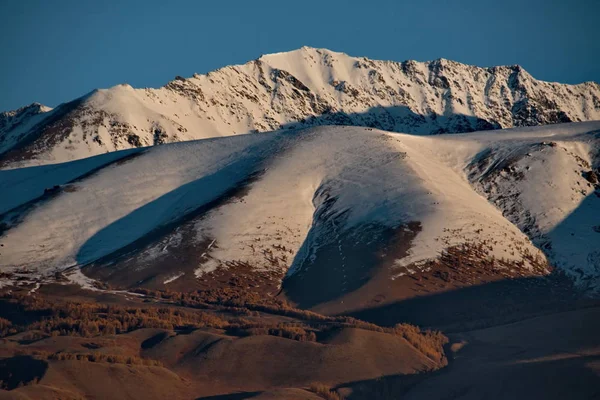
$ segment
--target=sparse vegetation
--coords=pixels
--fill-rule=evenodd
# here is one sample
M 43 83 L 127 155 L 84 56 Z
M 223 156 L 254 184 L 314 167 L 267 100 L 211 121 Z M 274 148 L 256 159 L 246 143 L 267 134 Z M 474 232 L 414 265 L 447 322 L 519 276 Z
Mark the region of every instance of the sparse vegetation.
M 188 293 L 142 289 L 137 289 L 136 292 L 150 297 L 172 301 L 187 307 L 206 308 L 213 308 L 221 311 L 238 312 L 242 310 L 248 310 L 290 317 L 305 321 L 309 325 L 318 330 L 323 330 L 344 327 L 355 328 L 397 335 L 402 337 L 427 356 L 437 361 L 444 359 L 442 348 L 448 341 L 447 337 L 438 331 L 422 331 L 418 327 L 407 324 L 399 324 L 392 328 L 380 326 L 351 317 L 343 316 L 330 317 L 310 311 L 298 309 L 291 306 L 284 300 L 265 296 L 249 291 L 230 290 L 226 288 Z M 235 331 L 239 334 L 267 334 L 295 339 L 312 341 L 313 335 L 303 329 L 291 332 L 289 328 L 278 327 L 274 329 L 262 326 L 254 326 Z
M 129 307 L 88 302 L 53 300 L 43 296 L 14 293 L 2 295 L 0 301 L 17 308 L 19 316 L 28 320 L 19 322 L 0 317 L 0 338 L 22 332 L 31 332 L 29 340 L 38 340 L 48 336 L 67 336 L 90 337 L 120 334 L 143 328 L 156 328 L 170 330 L 183 330 L 209 328 L 222 330 L 231 335 L 242 336 L 270 335 L 298 341 L 316 342 L 319 333 L 342 328 L 355 328 L 396 335 L 403 338 L 428 357 L 439 362 L 444 359 L 442 347 L 448 340 L 442 333 L 435 331 L 422 331 L 417 327 L 406 324 L 400 324 L 393 327 L 383 327 L 350 317 L 339 316 L 335 317 L 326 316 L 309 311 L 297 309 L 278 299 L 260 297 L 250 291 L 245 294 L 236 291 L 234 298 L 228 296 L 229 292 L 225 290 L 206 293 L 198 292 L 194 293 L 160 292 L 142 289 L 137 291 L 157 300 L 170 300 L 167 304 L 162 303 L 137 307 Z M 259 317 L 261 312 L 294 318 L 298 321 L 283 322 L 250 317 Z M 251 316 L 246 318 L 237 317 L 241 314 Z M 193 309 L 183 309 L 179 306 L 184 306 Z
M 37 330 L 49 335 L 59 336 L 77 336 L 88 337 L 124 333 L 143 328 L 156 328 L 169 329 L 211 327 L 218 328 L 224 328 L 228 326 L 228 322 L 211 313 L 183 310 L 172 307 L 127 307 L 94 303 L 69 301 L 65 302 L 53 301 L 41 296 L 17 294 L 4 295 L 1 299 L 19 307 L 24 314 L 31 315 L 34 320 L 30 323 L 20 324 L 15 324 L 8 320 L 0 321 L 0 337 L 24 331 Z
M 309 386 L 309 391 L 313 392 L 322 398 L 326 400 L 343 400 L 344 398 L 338 393 L 334 390 L 331 389 L 325 385 L 320 383 L 316 383 Z
M 270 328 L 263 326 L 254 326 L 256 327 L 242 328 L 236 328 L 231 331 L 233 333 L 244 336 L 269 335 L 281 337 L 298 341 L 308 341 L 315 342 L 317 341 L 317 337 L 314 331 L 308 330 L 301 327 L 285 326 Z
M 90 353 L 80 353 L 60 352 L 52 353 L 41 351 L 36 351 L 29 355 L 31 355 L 40 360 L 59 361 L 73 361 L 96 362 L 100 363 L 123 364 L 133 365 L 156 366 L 162 367 L 163 365 L 160 361 L 133 356 L 129 356 L 109 354 L 104 354 L 96 352 Z
M 106 369 L 90 365 L 95 363 L 127 365 L 132 372 L 134 366 L 141 366 L 136 372 L 154 374 L 158 372 L 145 367 L 162 367 L 168 369 L 172 361 L 163 353 L 174 344 L 188 352 L 185 342 L 195 343 L 196 338 L 230 336 L 224 343 L 234 340 L 231 336 L 273 336 L 295 341 L 315 343 L 304 347 L 314 354 L 332 351 L 344 353 L 343 343 L 331 349 L 317 342 L 325 343 L 344 329 L 351 328 L 378 332 L 403 338 L 423 354 L 433 360 L 438 367 L 445 364 L 443 345 L 448 340 L 439 332 L 422 331 L 417 327 L 405 324 L 384 327 L 349 317 L 337 316 L 333 317 L 295 308 L 283 300 L 266 297 L 250 291 L 211 290 L 186 293 L 140 290 L 144 295 L 121 304 L 118 296 L 106 296 L 107 303 L 92 300 L 103 296 L 88 298 L 83 296 L 62 298 L 42 290 L 32 293 L 26 289 L 0 293 L 0 339 L 6 346 L 4 371 L 10 375 L 14 364 L 39 366 L 37 374 L 22 374 L 5 385 L 7 389 L 12 390 L 24 385 L 37 384 L 48 369 L 66 370 L 101 371 Z M 340 400 L 344 398 L 337 391 L 325 385 L 315 384 L 309 390 L 325 400 Z M 275 347 L 288 348 L 289 343 L 257 338 L 246 342 L 251 350 L 255 344 L 272 343 Z M 158 332 L 141 332 L 135 335 L 118 336 L 142 328 L 157 328 L 165 330 Z M 408 345 L 391 336 L 379 338 L 404 348 Z M 351 337 L 362 337 L 371 333 L 354 331 L 350 333 Z M 205 331 L 190 336 L 190 332 L 198 329 Z M 420 370 L 430 363 L 418 362 Z M 52 339 L 51 336 L 65 336 L 73 338 Z M 307 385 L 311 380 L 299 381 L 299 385 Z M 244 342 L 238 342 L 232 348 L 244 346 Z M 115 371 L 112 366 L 105 371 Z M 78 339 L 82 337 L 95 339 Z
M 438 361 L 442 359 L 445 355 L 441 351 L 444 345 L 448 343 L 448 338 L 439 331 L 432 331 L 430 330 L 422 331 L 419 327 L 408 324 L 399 324 L 392 328 L 394 333 L 403 337 L 417 349 L 429 357 Z

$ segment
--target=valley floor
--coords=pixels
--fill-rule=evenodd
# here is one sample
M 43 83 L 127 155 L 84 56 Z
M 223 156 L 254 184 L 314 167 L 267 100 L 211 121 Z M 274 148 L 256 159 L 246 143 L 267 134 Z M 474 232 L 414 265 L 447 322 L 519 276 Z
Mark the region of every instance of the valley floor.
M 589 308 L 558 313 L 528 319 L 516 323 L 480 330 L 450 335 L 453 345 L 452 353 L 453 360 L 447 368 L 409 389 L 403 398 L 410 399 L 434 399 L 449 398 L 472 399 L 532 399 L 536 398 L 553 399 L 592 399 L 600 396 L 600 343 L 598 339 L 600 332 L 600 305 Z
M 448 366 L 436 372 L 411 377 L 401 376 L 384 377 L 378 380 L 355 383 L 339 390 L 351 399 L 487 399 L 594 399 L 600 395 L 600 321 L 600 304 L 582 309 L 553 313 L 516 322 L 473 331 L 459 332 L 449 335 L 451 344 L 447 348 L 450 361 Z

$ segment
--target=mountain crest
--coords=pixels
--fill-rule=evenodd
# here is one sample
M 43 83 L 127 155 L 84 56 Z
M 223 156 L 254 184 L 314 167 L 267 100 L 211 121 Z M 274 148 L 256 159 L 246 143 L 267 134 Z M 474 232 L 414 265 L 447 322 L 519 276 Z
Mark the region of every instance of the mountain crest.
M 389 131 L 419 134 L 457 133 L 471 131 L 600 119 L 600 87 L 596 84 L 570 85 L 537 81 L 520 66 L 481 68 L 443 59 L 426 62 L 408 61 L 403 62 L 381 61 L 310 47 L 303 47 L 293 51 L 264 55 L 243 65 L 228 66 L 203 75 L 195 74 L 190 78 L 177 77 L 159 89 L 135 89 L 128 85 L 98 90 L 72 102 L 61 105 L 51 113 L 24 114 L 18 111 L 1 114 L 4 122 L 0 127 L 0 166 L 7 167 L 42 164 L 70 160 L 121 149 L 220 136 L 322 125 L 348 125 L 372 127 Z M 18 113 L 28 124 L 10 123 Z

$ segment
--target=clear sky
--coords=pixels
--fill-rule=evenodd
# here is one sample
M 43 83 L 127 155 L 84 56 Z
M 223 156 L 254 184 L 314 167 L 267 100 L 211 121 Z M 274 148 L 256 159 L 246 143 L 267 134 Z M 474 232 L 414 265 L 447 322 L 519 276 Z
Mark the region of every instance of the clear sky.
M 0 110 L 13 109 L 36 101 L 52 106 L 74 99 L 96 88 L 128 83 L 135 87 L 160 87 L 177 75 L 190 76 L 195 72 L 204 73 L 225 65 L 243 63 L 264 54 L 295 49 L 304 45 L 327 48 L 356 56 L 401 61 L 408 59 L 429 60 L 441 57 L 480 66 L 520 64 L 538 79 L 574 83 L 590 80 L 600 82 L 600 0 L 429 0 L 413 1 L 355 0 L 339 1 L 317 0 L 290 1 L 252 0 L 238 1 L 216 0 L 207 1 L 107 0 L 0 0 Z

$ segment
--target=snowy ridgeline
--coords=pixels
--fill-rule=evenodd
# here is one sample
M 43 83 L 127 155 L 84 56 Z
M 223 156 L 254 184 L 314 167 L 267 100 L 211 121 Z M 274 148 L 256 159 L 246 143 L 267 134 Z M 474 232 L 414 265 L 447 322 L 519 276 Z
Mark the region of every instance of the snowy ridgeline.
M 317 125 L 347 125 L 372 127 L 388 131 L 422 134 L 451 133 L 600 119 L 600 86 L 592 82 L 570 85 L 537 81 L 519 66 L 480 68 L 442 59 L 429 62 L 397 62 L 369 60 L 327 50 L 304 47 L 296 51 L 267 55 L 243 65 L 229 66 L 204 75 L 176 79 L 159 89 L 135 89 L 127 84 L 99 90 L 52 110 L 37 104 L 12 112 L 0 114 L 0 168 L 6 168 L 62 162 L 118 150 L 165 143 L 291 128 L 304 128 Z
M 453 135 L 421 136 L 393 133 L 358 127 L 324 127 L 295 132 L 285 131 L 194 141 L 111 153 L 69 163 L 0 171 L 0 191 L 11 195 L 0 198 L 3 229 L 0 252 L 2 272 L 17 272 L 28 277 L 49 276 L 65 268 L 90 264 L 146 237 L 135 268 L 139 270 L 172 252 L 182 251 L 191 240 L 200 253 L 192 272 L 167 270 L 160 281 L 167 284 L 179 279 L 194 279 L 212 271 L 246 264 L 256 270 L 292 274 L 301 269 L 304 260 L 318 257 L 318 248 L 335 245 L 356 228 L 364 230 L 401 230 L 418 223 L 416 235 L 408 244 L 408 255 L 389 261 L 395 276 L 417 272 L 425 261 L 437 258 L 445 248 L 461 244 L 480 245 L 486 249 L 482 257 L 511 260 L 525 273 L 549 261 L 586 285 L 600 274 L 600 222 L 596 217 L 600 211 L 600 188 L 594 182 L 594 170 L 599 168 L 600 122 L 590 122 Z

